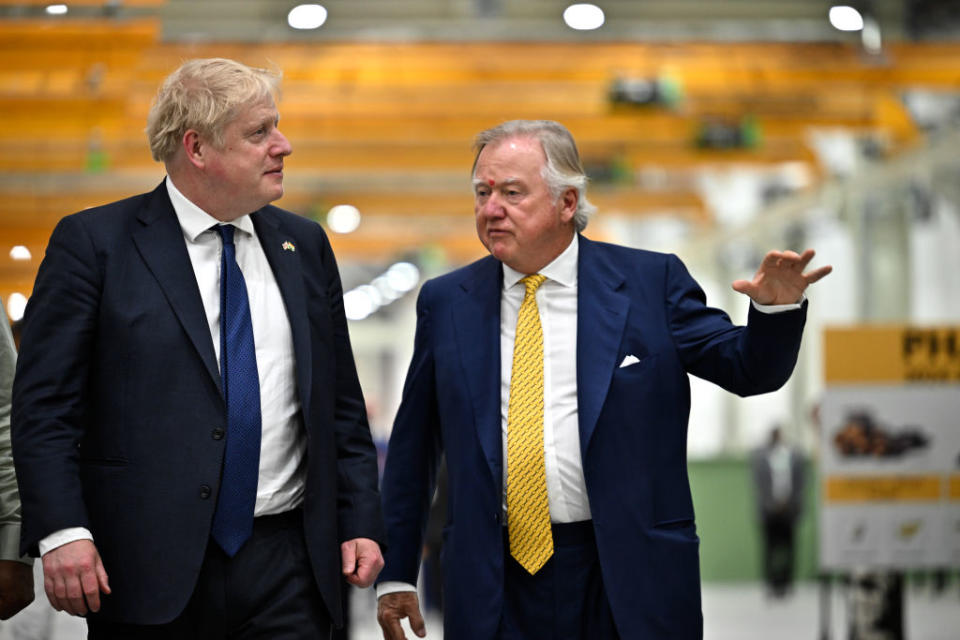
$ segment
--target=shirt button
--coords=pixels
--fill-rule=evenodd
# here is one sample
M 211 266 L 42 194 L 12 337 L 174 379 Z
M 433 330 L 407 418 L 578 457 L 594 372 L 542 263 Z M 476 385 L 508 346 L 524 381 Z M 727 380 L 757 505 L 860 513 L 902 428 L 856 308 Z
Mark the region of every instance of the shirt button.
M 214 428 L 212 431 L 212 438 L 215 440 L 222 440 L 225 434 L 225 430 L 221 428 Z
M 211 488 L 207 485 L 201 485 L 199 492 L 200 498 L 205 500 L 209 498 L 211 494 Z

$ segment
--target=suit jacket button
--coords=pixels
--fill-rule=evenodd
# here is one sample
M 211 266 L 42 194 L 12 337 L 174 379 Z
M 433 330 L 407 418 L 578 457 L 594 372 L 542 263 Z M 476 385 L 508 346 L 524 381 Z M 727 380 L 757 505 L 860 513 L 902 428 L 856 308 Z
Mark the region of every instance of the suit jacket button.
M 224 429 L 218 427 L 213 429 L 211 435 L 214 440 L 220 440 L 224 438 L 225 433 Z
M 209 498 L 211 494 L 211 488 L 207 485 L 201 485 L 199 492 L 200 498 L 205 500 Z

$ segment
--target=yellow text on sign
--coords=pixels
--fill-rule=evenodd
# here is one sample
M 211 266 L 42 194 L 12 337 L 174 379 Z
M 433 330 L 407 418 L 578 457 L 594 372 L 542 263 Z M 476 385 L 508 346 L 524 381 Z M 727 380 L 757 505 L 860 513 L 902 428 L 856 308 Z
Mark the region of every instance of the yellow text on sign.
M 950 477 L 949 482 L 949 497 L 951 501 L 960 501 L 960 474 L 955 474 Z
M 853 384 L 878 382 L 931 381 L 960 382 L 960 327 L 923 328 L 900 326 L 863 326 L 848 328 L 832 328 L 825 331 L 825 377 L 827 383 Z
M 898 476 L 862 475 L 832 475 L 825 479 L 825 497 L 827 502 L 842 503 L 869 502 L 922 502 L 939 501 L 943 495 L 943 483 L 940 475 L 902 475 Z

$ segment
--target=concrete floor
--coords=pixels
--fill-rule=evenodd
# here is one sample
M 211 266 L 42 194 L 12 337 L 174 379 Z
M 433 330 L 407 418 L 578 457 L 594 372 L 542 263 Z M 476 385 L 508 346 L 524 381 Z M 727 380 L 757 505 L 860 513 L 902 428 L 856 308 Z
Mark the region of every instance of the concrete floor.
M 730 584 L 711 583 L 703 587 L 704 640 L 829 640 L 820 637 L 819 591 L 815 583 L 801 583 L 790 598 L 776 601 L 767 597 L 760 583 Z M 933 594 L 928 587 L 909 586 L 906 599 L 907 640 L 957 640 L 960 636 L 960 585 L 954 580 L 942 594 Z M 32 605 L 9 621 L 0 623 L 0 640 L 80 640 L 85 638 L 85 625 L 82 620 L 55 612 L 49 607 L 41 590 L 36 601 Z M 373 596 L 369 591 L 355 593 L 353 600 L 352 640 L 381 640 L 381 636 L 375 620 Z M 846 612 L 846 595 L 843 589 L 835 585 L 831 597 L 832 624 L 830 640 L 845 640 Z M 443 635 L 439 619 L 429 617 L 427 621 L 428 639 L 442 640 Z M 407 638 L 416 638 L 411 632 Z

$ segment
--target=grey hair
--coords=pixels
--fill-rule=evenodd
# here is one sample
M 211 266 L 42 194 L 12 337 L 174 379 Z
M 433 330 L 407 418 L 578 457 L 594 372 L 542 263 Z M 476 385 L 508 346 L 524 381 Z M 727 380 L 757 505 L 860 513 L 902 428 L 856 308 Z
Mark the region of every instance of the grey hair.
M 209 139 L 218 147 L 222 147 L 224 129 L 244 105 L 256 104 L 275 96 L 279 90 L 280 74 L 269 70 L 250 67 L 232 60 L 221 58 L 189 59 L 166 78 L 157 93 L 148 116 L 146 131 L 153 159 L 166 162 L 174 156 L 187 130 L 193 129 Z
M 596 212 L 596 207 L 587 200 L 586 193 L 588 179 L 584 171 L 574 139 L 568 130 L 558 122 L 546 120 L 512 120 L 481 132 L 476 137 L 474 141 L 475 156 L 472 171 L 475 176 L 477 161 L 482 150 L 488 145 L 499 143 L 509 138 L 526 137 L 539 141 L 546 157 L 546 162 L 542 170 L 542 175 L 553 197 L 558 198 L 569 188 L 576 189 L 578 196 L 577 208 L 574 217 L 575 228 L 579 232 L 586 228 L 589 218 Z

